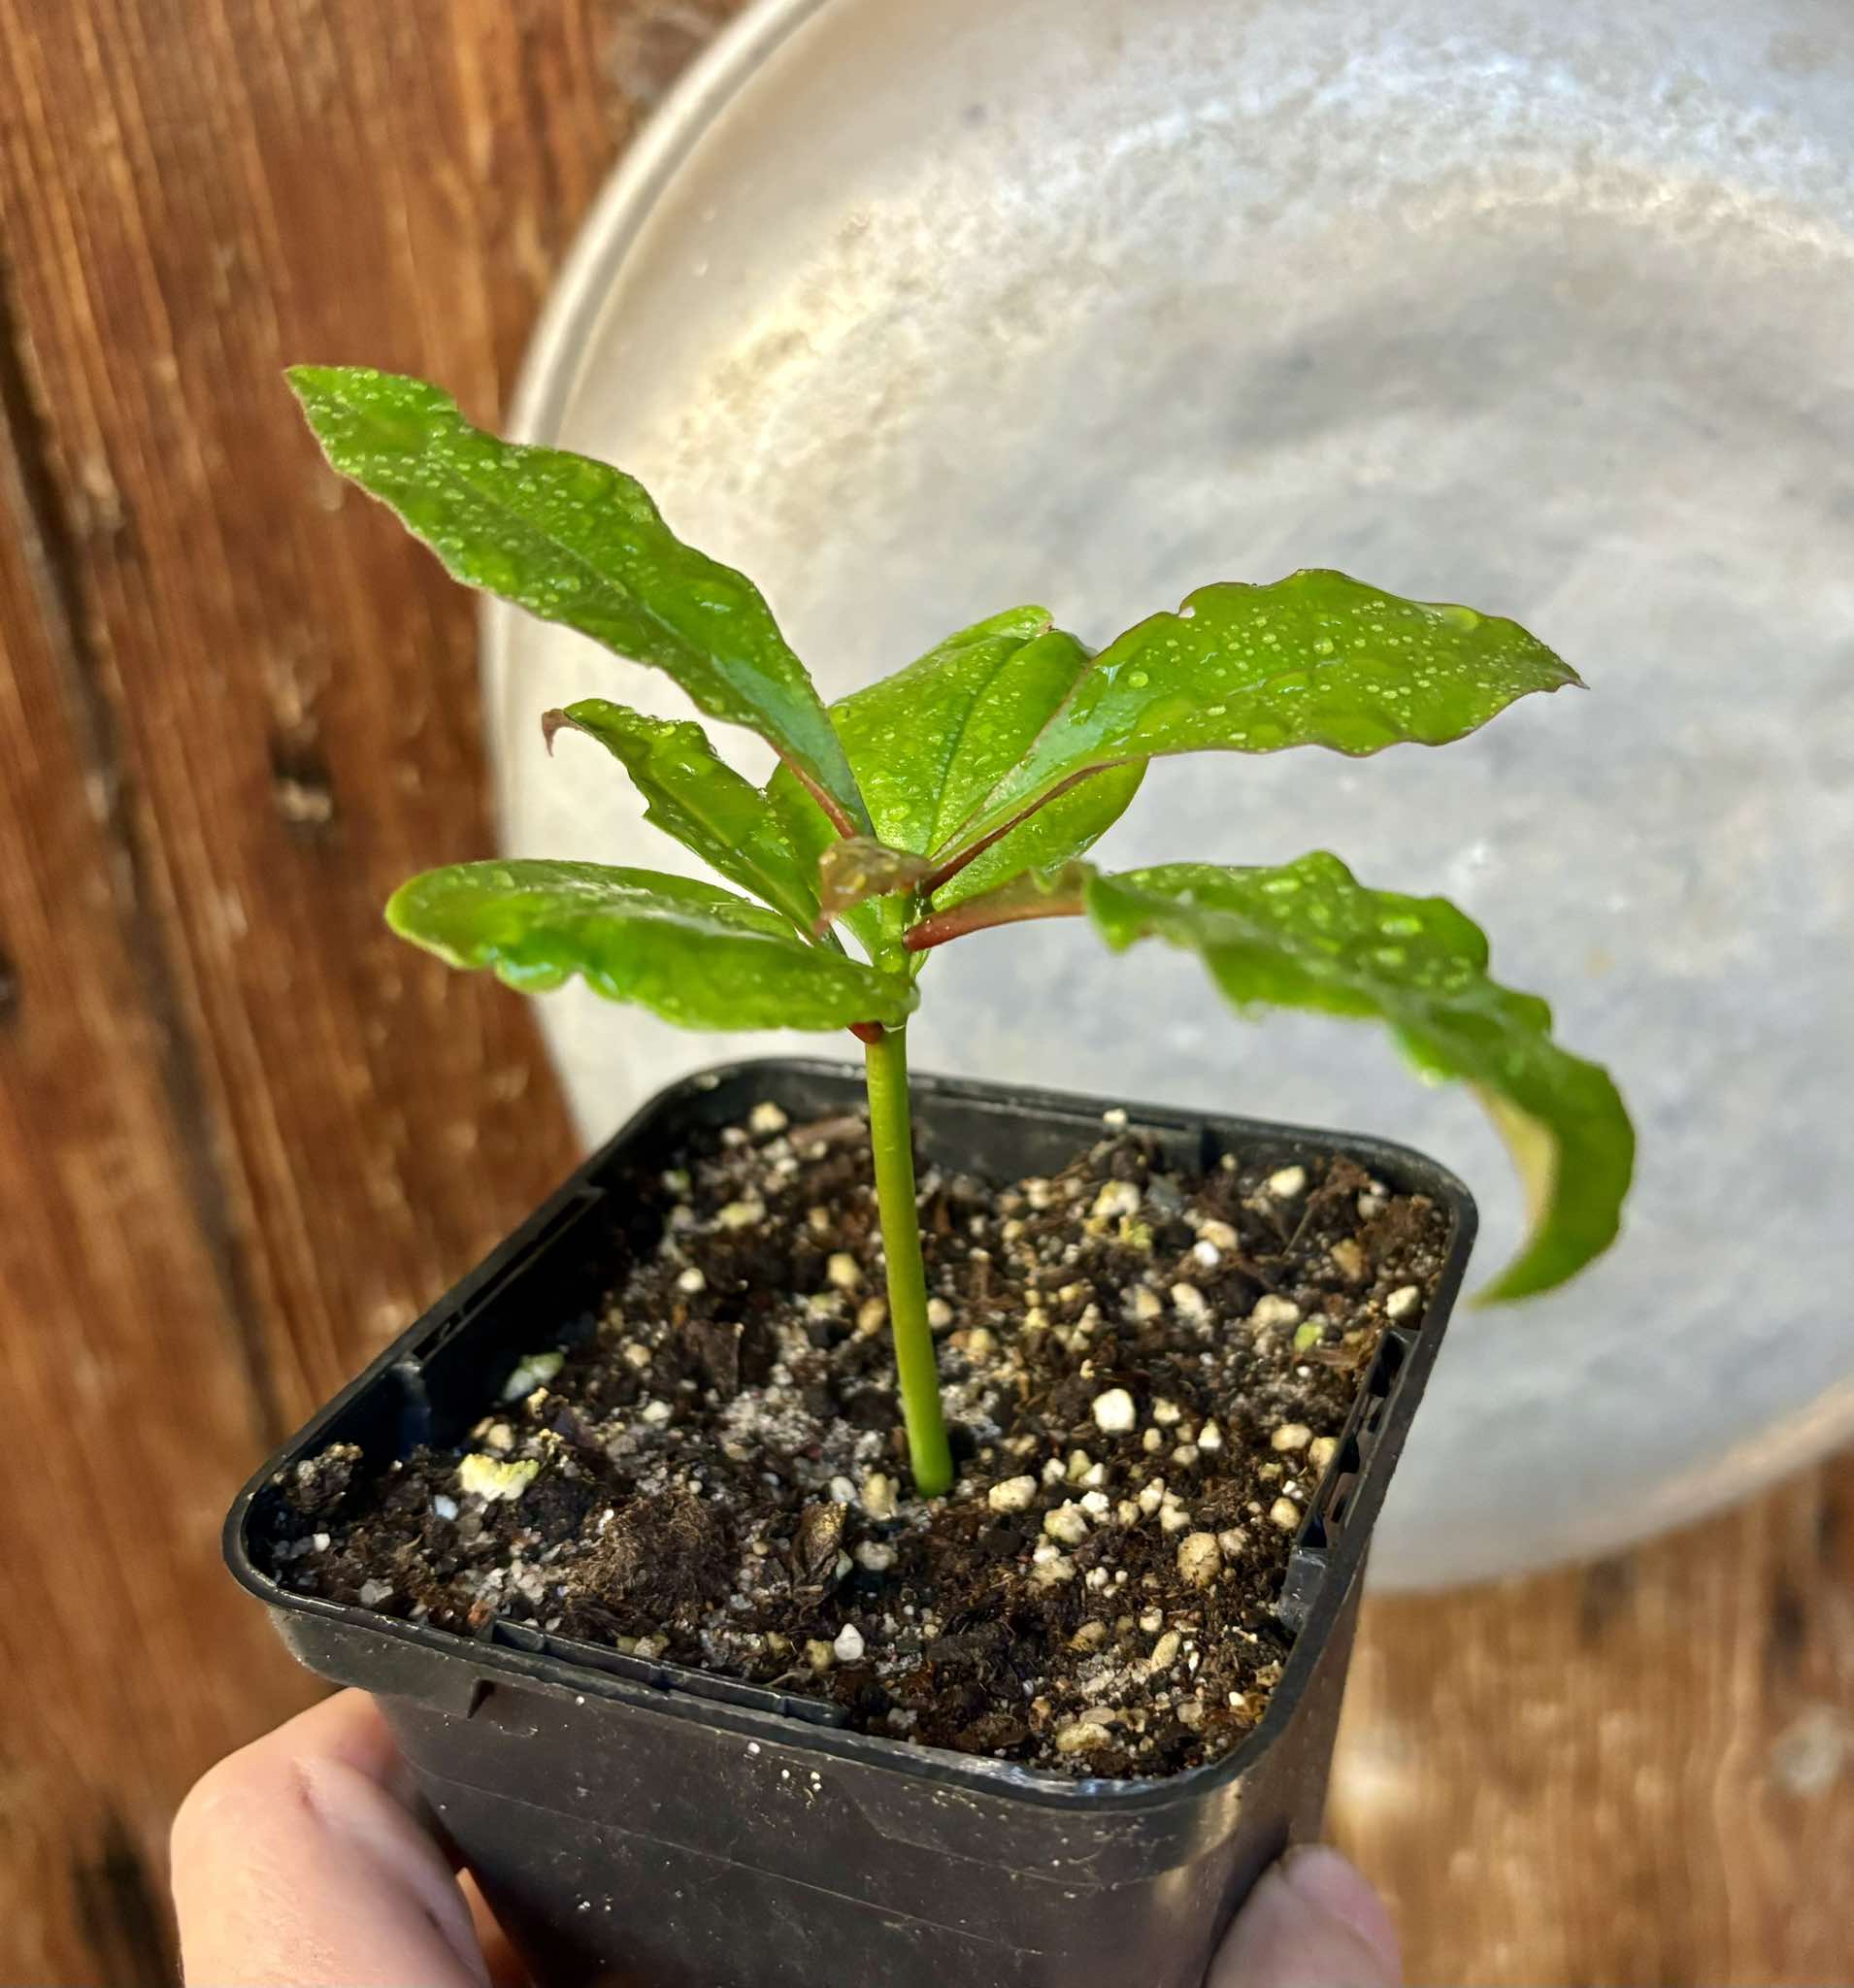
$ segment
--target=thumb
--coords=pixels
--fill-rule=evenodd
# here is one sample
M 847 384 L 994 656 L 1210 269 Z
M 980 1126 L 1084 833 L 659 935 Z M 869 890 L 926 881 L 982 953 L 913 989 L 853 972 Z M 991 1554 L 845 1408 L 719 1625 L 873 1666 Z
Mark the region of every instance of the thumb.
M 172 1875 L 186 1982 L 209 1988 L 488 1988 L 489 1978 L 465 1899 L 438 1847 L 401 1800 L 399 1759 L 381 1715 L 364 1694 L 348 1690 L 318 1705 L 214 1768 L 182 1805 L 173 1832 Z
M 1398 1988 L 1403 1976 L 1397 1938 L 1388 1910 L 1365 1878 L 1342 1856 L 1323 1846 L 1292 1849 L 1261 1878 L 1234 1923 L 1210 1969 L 1206 1988 Z

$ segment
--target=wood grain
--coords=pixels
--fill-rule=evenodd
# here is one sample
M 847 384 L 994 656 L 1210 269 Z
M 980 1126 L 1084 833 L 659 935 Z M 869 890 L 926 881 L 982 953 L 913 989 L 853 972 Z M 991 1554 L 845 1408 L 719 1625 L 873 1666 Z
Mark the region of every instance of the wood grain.
M 1854 1917 L 1846 1883 L 1854 1865 L 1854 1458 L 1842 1458 L 1738 1510 L 1612 1562 L 1466 1595 L 1375 1601 L 1366 1607 L 1335 1772 L 1331 1816 L 1337 1836 L 1389 1894 L 1403 1921 L 1411 1981 L 1522 1988 L 1540 1983 L 1812 1984 L 1854 1981 Z
M 488 848 L 470 606 L 400 532 L 323 472 L 276 376 L 288 359 L 364 359 L 430 374 L 492 418 L 564 244 L 633 124 L 728 12 L 721 0 L 0 0 L 0 1296 L 11 1441 L 0 1449 L 9 1710 L 0 1743 L 0 1981 L 137 1984 L 169 1979 L 162 1860 L 167 1814 L 203 1765 L 301 1703 L 310 1689 L 217 1567 L 218 1513 L 263 1450 L 524 1211 L 571 1159 L 566 1119 L 518 1003 L 402 953 L 380 928 L 378 904 L 406 870 Z M 1397 1897 L 1419 1981 L 1782 1981 L 1850 1977 L 1832 1876 L 1854 1853 L 1847 1465 L 1617 1567 L 1440 1603 L 1382 1603 L 1371 1612 L 1335 1806 L 1342 1833 Z
M 571 1161 L 566 1122 L 520 1005 L 421 967 L 381 929 L 382 895 L 419 863 L 487 849 L 469 605 L 386 518 L 347 501 L 319 463 L 277 377 L 290 357 L 371 358 L 434 374 L 492 416 L 556 257 L 635 114 L 609 69 L 637 9 L 267 4 L 6 5 L 0 5 L 0 379 L 6 531 L 0 535 L 0 1199 L 7 1399 L 18 1440 L 0 1452 L 11 1701 L 0 1777 L 0 1979 L 63 1982 L 161 1980 L 165 1821 L 181 1790 L 212 1758 L 302 1702 L 309 1690 L 215 1564 L 218 1515 L 267 1446 L 520 1215 Z

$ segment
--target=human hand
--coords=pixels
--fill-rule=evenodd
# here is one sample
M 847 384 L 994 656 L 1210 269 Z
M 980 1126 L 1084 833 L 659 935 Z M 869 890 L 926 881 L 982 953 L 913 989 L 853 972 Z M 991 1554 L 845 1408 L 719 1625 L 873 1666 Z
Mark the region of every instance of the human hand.
M 390 1736 L 370 1698 L 350 1690 L 326 1701 L 213 1768 L 186 1799 L 173 1829 L 173 1880 L 188 1988 L 505 1988 L 521 1976 L 468 1880 L 460 1883 L 420 1820 Z M 1396 1988 L 1401 1978 L 1395 1936 L 1383 1905 L 1352 1867 L 1329 1849 L 1292 1851 L 1258 1883 L 1213 1964 L 1206 1988 Z
M 523 1978 L 473 1886 L 459 1880 L 418 1815 L 411 1782 L 382 1717 L 368 1695 L 351 1689 L 329 1698 L 215 1766 L 188 1794 L 174 1822 L 171 1864 L 184 1977 L 191 1988 L 498 1988 Z

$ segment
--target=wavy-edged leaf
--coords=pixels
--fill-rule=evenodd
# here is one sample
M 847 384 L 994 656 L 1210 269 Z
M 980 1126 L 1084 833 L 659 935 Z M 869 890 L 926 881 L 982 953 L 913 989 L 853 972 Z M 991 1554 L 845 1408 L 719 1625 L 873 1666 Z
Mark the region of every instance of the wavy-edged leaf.
M 655 872 L 584 863 L 513 859 L 463 864 L 425 873 L 403 885 L 386 908 L 392 929 L 456 966 L 489 969 L 505 981 L 525 991 L 546 991 L 578 974 L 604 998 L 645 1006 L 674 1024 L 702 1029 L 789 1028 L 823 1031 L 861 1022 L 902 1023 L 917 1001 L 910 981 L 804 942 L 778 913 L 707 882 Z
M 1520 1254 L 1481 1296 L 1490 1300 L 1528 1296 L 1563 1283 L 1613 1242 L 1633 1169 L 1634 1133 L 1623 1103 L 1606 1071 L 1561 1048 L 1551 1038 L 1551 1011 L 1542 999 L 1503 986 L 1488 976 L 1488 944 L 1478 926 L 1446 901 L 1373 890 L 1361 885 L 1336 856 L 1316 852 L 1276 868 L 1238 869 L 1184 863 L 1080 880 L 1080 898 L 1094 924 L 1115 950 L 1151 936 L 1199 953 L 1224 995 L 1239 1007 L 1264 1003 L 1384 1020 L 1417 1066 L 1432 1076 L 1468 1081 L 1493 1108 L 1535 1195 L 1534 1228 Z
M 1476 729 L 1520 696 L 1579 682 L 1574 671 L 1516 623 L 1453 605 L 1409 601 L 1327 570 L 1308 570 L 1268 585 L 1218 582 L 1194 591 L 1176 613 L 1157 613 L 1117 638 L 1078 675 L 1073 692 L 963 821 L 956 840 L 967 847 L 1088 770 L 1146 757 L 1207 749 L 1265 752 L 1309 744 L 1362 756 L 1398 743 L 1444 744 Z
M 825 792 L 859 830 L 869 825 L 843 749 L 804 666 L 783 640 L 762 596 L 749 580 L 675 538 L 641 483 L 612 466 L 568 451 L 505 443 L 469 423 L 448 394 L 420 381 L 361 368 L 297 366 L 287 376 L 332 466 L 391 508 L 456 578 L 588 636 L 624 657 L 666 671 L 709 716 L 753 729 Z
M 1275 869 L 1175 864 L 1104 877 L 1090 864 L 1073 861 L 1058 872 L 1022 876 L 986 897 L 934 914 L 909 930 L 909 946 L 923 950 L 975 930 L 1028 919 L 1086 912 L 1114 950 L 1152 936 L 1201 955 L 1222 992 L 1239 1008 L 1273 1005 L 1386 1021 L 1403 1048 L 1425 1074 L 1473 1084 L 1509 1143 L 1532 1201 L 1533 1230 L 1520 1255 L 1481 1296 L 1489 1301 L 1532 1295 L 1563 1283 L 1613 1242 L 1633 1170 L 1635 1133 L 1607 1072 L 1553 1043 L 1548 1004 L 1490 978 L 1485 935 L 1447 901 L 1368 889 L 1333 855 L 1315 852 Z
M 590 735 L 619 760 L 646 804 L 646 819 L 708 862 L 716 872 L 757 896 L 808 932 L 819 911 L 813 864 L 802 863 L 781 821 L 762 790 L 719 758 L 702 728 L 692 720 L 664 720 L 602 699 L 590 699 L 544 715 L 543 726 L 550 746 L 556 732 L 565 726 Z

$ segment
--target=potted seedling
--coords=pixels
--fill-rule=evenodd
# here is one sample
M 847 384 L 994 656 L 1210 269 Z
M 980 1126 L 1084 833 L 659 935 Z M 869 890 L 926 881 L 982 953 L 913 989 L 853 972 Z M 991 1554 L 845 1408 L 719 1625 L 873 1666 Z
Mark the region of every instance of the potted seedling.
M 1564 1282 L 1613 1240 L 1633 1162 L 1631 1125 L 1609 1077 L 1553 1042 L 1546 1004 L 1493 980 L 1481 932 L 1449 904 L 1367 887 L 1330 853 L 1251 869 L 1185 861 L 1117 873 L 1087 858 L 1157 759 L 1188 751 L 1443 745 L 1574 673 L 1512 621 L 1401 598 L 1328 571 L 1206 587 L 1095 650 L 1034 607 L 994 615 L 827 711 L 751 583 L 676 539 L 637 481 L 606 464 L 480 433 L 433 386 L 367 371 L 311 368 L 292 379 L 333 466 L 392 507 L 456 576 L 673 677 L 706 716 L 755 731 L 779 758 L 763 787 L 729 767 L 702 728 L 591 698 L 544 718 L 609 750 L 664 829 L 726 882 L 578 860 L 467 862 L 414 878 L 390 902 L 393 929 L 444 958 L 538 991 L 572 977 L 688 1027 L 852 1031 L 865 1062 L 736 1065 L 666 1091 L 259 1474 L 231 1515 L 229 1554 L 308 1663 L 380 1692 L 425 1796 L 545 1979 L 687 1983 L 1195 1983 L 1243 1889 L 1289 1837 L 1315 1828 L 1364 1555 L 1375 1510 L 1462 1275 L 1474 1216 L 1461 1183 L 1408 1150 L 1351 1137 L 908 1076 L 905 1030 L 939 952 L 980 929 L 1078 917 L 1117 953 L 1153 940 L 1194 953 L 1237 1009 L 1282 1006 L 1382 1021 L 1425 1076 L 1472 1083 L 1502 1126 L 1535 1193 L 1531 1236 L 1484 1296 L 1515 1300 Z

